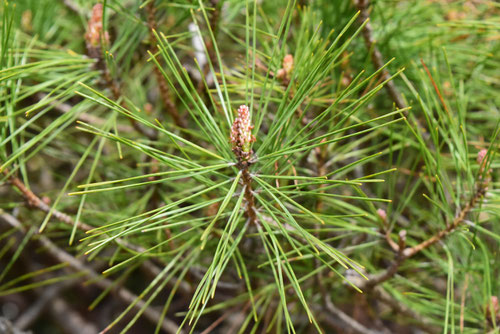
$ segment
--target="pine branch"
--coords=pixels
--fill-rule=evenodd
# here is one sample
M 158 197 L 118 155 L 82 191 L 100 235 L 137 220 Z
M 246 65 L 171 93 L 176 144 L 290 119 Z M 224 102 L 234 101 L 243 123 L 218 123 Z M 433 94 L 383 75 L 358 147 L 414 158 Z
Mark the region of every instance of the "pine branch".
M 171 97 L 166 80 L 157 66 L 154 66 L 154 71 L 156 79 L 159 89 L 161 98 L 168 114 L 171 116 L 177 126 L 183 128 L 187 127 L 186 121 L 180 116 L 176 106 Z M 156 39 L 154 33 L 157 29 L 156 13 L 155 0 L 149 2 L 146 6 L 147 16 L 147 22 L 149 30 L 151 45 L 150 44 L 152 54 L 157 54 L 159 50 L 157 45 L 155 41 Z
M 231 131 L 231 140 L 233 147 L 232 149 L 238 161 L 236 166 L 241 170 L 244 189 L 244 196 L 246 203 L 246 215 L 252 225 L 256 224 L 257 220 L 255 204 L 255 200 L 252 188 L 252 176 L 250 175 L 249 168 L 253 161 L 253 152 L 251 149 L 251 145 L 256 139 L 252 134 L 253 125 L 251 125 L 249 108 L 245 105 L 241 105 L 238 110 L 238 116 L 233 123 Z
M 87 47 L 88 56 L 96 60 L 96 68 L 102 72 L 102 79 L 105 85 L 111 92 L 113 97 L 116 101 L 120 100 L 123 95 L 121 91 L 122 89 L 121 85 L 113 77 L 103 56 L 104 46 L 109 43 L 109 34 L 103 30 L 102 20 L 103 12 L 103 8 L 102 4 L 96 4 L 92 10 L 92 14 L 89 20 L 88 25 L 87 32 L 85 36 Z M 158 137 L 157 131 L 151 128 L 146 128 L 140 124 L 133 118 L 129 117 L 129 120 L 134 129 L 152 141 L 156 141 Z M 127 110 L 127 107 L 123 100 L 120 105 Z
M 13 186 L 19 190 L 29 206 L 37 209 L 48 214 L 51 213 L 52 218 L 73 227 L 76 223 L 69 215 L 56 209 L 53 209 L 31 190 L 27 188 L 25 184 L 18 178 L 13 176 L 9 176 L 9 181 Z M 149 273 L 152 277 L 156 277 L 161 271 L 155 264 L 150 261 L 145 261 L 141 266 L 145 271 Z M 144 253 L 148 250 L 144 248 L 130 243 L 117 237 L 116 242 L 125 246 L 139 253 Z M 77 229 L 86 232 L 91 231 L 94 227 L 78 221 Z M 190 294 L 191 290 L 189 286 L 188 287 L 184 281 L 184 284 L 180 284 L 179 290 L 184 294 Z M 7 169 L 2 172 L 6 175 L 10 174 Z
M 373 37 L 373 29 L 370 22 L 369 8 L 370 4 L 370 0 L 352 0 L 360 12 L 359 19 L 360 22 L 367 22 L 363 28 L 363 36 L 367 50 L 372 50 L 371 57 L 375 69 L 382 68 L 385 63 L 382 53 L 379 50 Z M 389 95 L 399 109 L 404 109 L 408 107 L 404 101 L 399 91 L 392 80 L 390 80 L 391 75 L 388 70 L 384 69 L 381 74 L 381 76 L 384 81 L 389 80 L 385 85 L 385 87 Z
M 457 214 L 452 223 L 448 225 L 445 229 L 439 231 L 428 239 L 412 247 L 405 248 L 406 236 L 406 231 L 402 230 L 400 234 L 399 244 L 395 261 L 387 269 L 381 273 L 373 276 L 367 281 L 363 281 L 357 286 L 362 290 L 371 290 L 376 286 L 392 278 L 398 271 L 401 265 L 409 258 L 414 256 L 425 249 L 440 241 L 459 227 L 464 221 L 469 213 L 471 212 L 484 196 L 487 188 L 487 184 L 483 182 L 478 182 L 476 186 L 477 188 L 474 194 L 459 213 Z
M 436 243 L 458 228 L 464 221 L 466 217 L 470 212 L 476 205 L 484 196 L 486 191 L 485 187 L 481 184 L 475 193 L 455 218 L 452 223 L 442 230 L 430 238 L 426 240 L 415 246 L 408 248 L 404 249 L 403 254 L 403 258 L 407 259 L 415 255 L 421 251 Z
M 124 287 L 116 286 L 113 281 L 106 278 L 96 272 L 81 261 L 60 248 L 47 237 L 40 234 L 34 242 L 39 243 L 42 248 L 54 259 L 59 262 L 68 264 L 71 268 L 77 272 L 85 272 L 90 280 L 97 286 L 103 290 L 107 290 L 111 289 L 114 295 L 128 305 L 134 303 L 138 297 Z M 163 318 L 161 325 L 162 329 L 169 333 L 176 334 L 184 333 L 184 331 L 180 330 L 175 322 L 167 318 L 162 316 L 161 312 L 147 305 L 143 312 L 144 316 L 153 323 L 156 323 Z M 6 213 L 1 213 L 0 219 L 23 233 L 27 233 L 21 222 L 11 215 Z M 141 311 L 146 304 L 142 299 L 139 299 L 134 306 L 135 311 Z
M 52 217 L 57 220 L 71 226 L 74 226 L 76 222 L 68 215 L 56 209 L 53 209 L 38 196 L 34 192 L 27 188 L 25 184 L 17 177 L 13 176 L 9 176 L 9 171 L 4 169 L 3 174 L 7 176 L 10 183 L 21 192 L 21 194 L 28 204 L 29 206 L 37 209 L 48 214 L 51 213 Z M 92 227 L 84 223 L 79 222 L 77 228 L 85 232 L 90 231 Z

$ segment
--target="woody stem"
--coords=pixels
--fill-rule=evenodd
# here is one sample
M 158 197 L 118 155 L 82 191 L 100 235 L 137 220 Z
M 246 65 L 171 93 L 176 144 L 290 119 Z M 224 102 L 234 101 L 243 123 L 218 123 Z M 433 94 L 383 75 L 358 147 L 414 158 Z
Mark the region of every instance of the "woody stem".
M 242 179 L 244 187 L 244 196 L 246 203 L 246 217 L 250 220 L 250 224 L 255 224 L 257 219 L 255 209 L 255 203 L 254 196 L 252 190 L 252 178 L 248 170 L 248 165 L 243 163 L 242 172 Z

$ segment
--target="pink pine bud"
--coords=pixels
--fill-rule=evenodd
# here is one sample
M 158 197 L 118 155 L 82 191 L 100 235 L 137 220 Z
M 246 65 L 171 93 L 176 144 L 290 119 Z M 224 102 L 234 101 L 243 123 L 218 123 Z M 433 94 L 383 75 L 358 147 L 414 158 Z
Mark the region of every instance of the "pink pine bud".
M 487 154 L 487 149 L 483 149 L 479 151 L 477 157 L 477 162 L 481 165 L 483 164 L 483 160 L 484 160 Z
M 284 57 L 283 61 L 282 68 L 278 70 L 276 74 L 277 78 L 281 80 L 286 84 L 288 85 L 294 65 L 294 60 L 293 55 L 289 54 L 288 54 Z
M 377 212 L 378 216 L 385 222 L 387 218 L 387 214 L 385 210 L 381 209 L 378 209 Z
M 483 149 L 478 152 L 477 159 L 478 164 L 480 165 L 479 172 L 481 174 L 483 173 L 486 165 L 486 160 L 487 150 L 485 149 Z
M 497 296 L 491 296 L 490 301 L 487 305 L 485 310 L 486 312 L 486 316 L 488 320 L 498 322 L 500 319 L 500 311 L 499 300 Z
M 247 160 L 250 155 L 251 147 L 251 143 L 255 142 L 256 140 L 255 136 L 252 135 L 252 129 L 255 128 L 251 125 L 249 109 L 246 105 L 241 105 L 238 110 L 238 116 L 235 120 L 231 128 L 231 133 L 230 137 L 233 148 L 233 150 L 239 158 L 244 158 L 242 159 Z
M 288 54 L 284 57 L 283 62 L 283 68 L 288 76 L 290 76 L 294 66 L 294 60 L 293 55 L 289 54 Z
M 103 18 L 103 5 L 99 3 L 99 4 L 94 5 L 91 16 L 88 22 L 87 33 L 86 31 L 85 37 L 89 51 L 101 47 L 101 35 L 105 43 L 109 43 L 109 36 L 107 32 L 103 31 L 102 16 Z

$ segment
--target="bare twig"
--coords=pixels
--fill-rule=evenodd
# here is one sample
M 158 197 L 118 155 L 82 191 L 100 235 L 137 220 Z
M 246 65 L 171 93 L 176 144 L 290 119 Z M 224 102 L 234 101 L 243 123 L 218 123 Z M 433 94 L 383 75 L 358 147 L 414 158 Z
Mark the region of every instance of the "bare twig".
M 439 332 L 436 326 L 434 326 L 425 318 L 405 305 L 394 298 L 381 287 L 377 285 L 372 291 L 373 296 L 379 301 L 389 306 L 396 312 L 401 314 L 414 320 L 415 326 L 428 333 L 434 334 Z
M 0 333 L 5 334 L 32 334 L 32 332 L 27 332 L 20 330 L 10 322 L 7 318 L 3 317 L 0 317 Z
M 22 330 L 30 327 L 31 324 L 38 319 L 41 314 L 46 311 L 47 306 L 64 290 L 82 281 L 80 277 L 76 278 L 73 278 L 56 285 L 54 285 L 44 289 L 42 293 L 39 294 L 35 302 L 25 311 L 22 314 L 15 322 L 15 326 Z M 96 330 L 94 333 L 98 331 Z
M 328 293 L 324 297 L 324 305 L 323 309 L 316 305 L 317 310 L 321 310 L 328 315 L 322 320 L 337 328 L 348 329 L 352 332 L 356 334 L 386 334 L 385 332 L 377 331 L 379 330 L 370 329 L 366 327 L 352 318 L 337 307 L 333 304 Z
M 62 327 L 63 331 L 66 333 L 93 334 L 97 333 L 98 330 L 96 326 L 88 322 L 63 299 L 61 298 L 54 298 L 48 305 L 48 310 L 52 318 L 56 320 L 58 325 Z

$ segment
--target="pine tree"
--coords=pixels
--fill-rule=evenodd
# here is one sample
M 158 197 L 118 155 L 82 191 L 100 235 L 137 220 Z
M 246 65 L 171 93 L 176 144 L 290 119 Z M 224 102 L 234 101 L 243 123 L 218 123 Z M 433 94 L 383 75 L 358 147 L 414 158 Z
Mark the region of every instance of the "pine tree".
M 498 177 L 500 44 L 498 40 L 500 6 L 492 1 L 299 1 L 203 0 L 147 1 L 21 0 L 2 4 L 0 68 L 0 304 L 0 325 L 15 333 L 27 330 L 69 333 L 413 333 L 498 333 L 500 324 L 499 245 L 500 238 Z

